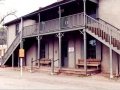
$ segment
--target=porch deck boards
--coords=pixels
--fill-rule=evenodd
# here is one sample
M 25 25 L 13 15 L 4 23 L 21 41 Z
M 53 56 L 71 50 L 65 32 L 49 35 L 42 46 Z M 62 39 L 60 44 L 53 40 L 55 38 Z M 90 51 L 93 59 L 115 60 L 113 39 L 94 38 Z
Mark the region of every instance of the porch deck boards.
M 66 74 L 80 75 L 94 74 L 99 73 L 100 73 L 100 70 L 94 69 L 87 69 L 87 73 L 83 70 L 85 69 L 79 68 L 61 68 L 61 70 L 58 69 L 60 68 L 55 67 L 54 69 L 54 73 L 59 74 L 61 73 Z M 40 72 L 47 73 L 51 73 L 51 67 L 49 66 L 41 66 L 39 69 L 38 66 L 34 66 L 33 68 L 33 72 Z M 23 70 L 30 71 L 30 67 L 27 66 L 23 68 L 25 69 Z
M 78 68 L 80 69 L 77 68 L 63 68 L 59 71 L 62 73 L 72 74 L 79 75 L 84 75 L 91 74 L 95 74 L 100 72 L 100 68 L 99 70 L 95 69 L 87 69 L 87 72 L 83 71 L 85 70 L 83 69 Z

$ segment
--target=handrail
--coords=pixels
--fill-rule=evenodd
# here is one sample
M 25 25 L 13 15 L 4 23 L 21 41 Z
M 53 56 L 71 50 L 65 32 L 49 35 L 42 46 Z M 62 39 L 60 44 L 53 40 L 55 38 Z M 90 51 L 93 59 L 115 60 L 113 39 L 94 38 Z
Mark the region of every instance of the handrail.
M 86 16 L 100 24 L 106 27 L 106 25 L 105 25 L 94 18 L 93 18 L 86 14 Z M 116 32 L 120 33 L 117 29 Z M 109 26 L 108 28 L 110 29 Z
M 56 60 L 53 61 L 55 62 L 59 60 L 60 59 L 56 59 Z
M 39 61 L 41 59 L 35 59 L 37 60 L 32 60 L 32 62 Z M 59 60 L 60 59 L 56 59 L 56 60 L 53 61 L 55 62 Z M 52 61 L 52 58 L 51 59 Z
M 12 47 L 12 46 L 17 39 L 21 32 L 22 31 L 20 31 L 12 43 L 9 47 L 5 54 L 6 54 L 10 47 Z
M 28 27 L 37 25 L 39 23 L 35 23 L 35 24 L 24 26 L 23 29 Z
M 120 29 L 116 27 L 111 24 L 100 18 L 95 18 L 98 20 L 100 20 L 106 24 L 107 24 L 113 27 L 119 31 L 120 31 Z

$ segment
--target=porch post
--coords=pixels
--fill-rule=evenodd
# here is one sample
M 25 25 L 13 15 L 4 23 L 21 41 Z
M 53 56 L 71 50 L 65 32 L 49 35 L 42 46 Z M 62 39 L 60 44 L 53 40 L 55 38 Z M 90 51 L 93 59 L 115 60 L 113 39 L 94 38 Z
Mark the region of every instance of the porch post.
M 37 37 L 38 43 L 38 53 L 37 57 L 38 61 L 38 66 L 40 69 L 40 40 L 43 38 L 39 36 Z
M 23 48 L 23 42 L 22 38 L 23 32 L 23 18 L 21 16 L 21 31 L 20 44 L 20 48 Z
M 62 34 L 61 33 L 57 33 L 59 34 L 57 35 L 59 39 L 59 69 L 61 69 L 61 40 Z M 61 7 L 59 5 L 59 30 L 61 30 Z
M 20 44 L 20 49 L 23 49 L 23 42 L 22 38 L 23 32 L 23 18 L 21 16 L 21 31 Z M 23 58 L 20 58 L 20 62 L 21 70 L 21 75 L 22 77 L 22 73 L 23 63 Z
M 59 39 L 59 69 L 61 69 L 61 33 L 58 33 Z
M 112 32 L 110 29 L 110 44 L 109 48 L 110 56 L 110 78 L 111 78 L 115 77 L 113 75 L 113 64 L 112 55 L 111 42 L 112 38 L 111 40 Z
M 87 69 L 86 58 L 86 29 L 84 27 L 84 30 L 83 29 L 84 33 L 84 69 L 85 73 L 87 73 Z M 86 9 L 86 0 L 83 0 L 84 8 L 84 26 L 85 27 L 86 23 L 86 19 L 85 21 L 86 17 L 85 19 Z
M 61 7 L 59 5 L 59 30 L 61 30 Z
M 110 78 L 113 78 L 113 65 L 112 54 L 112 50 L 113 49 L 109 48 L 110 50 Z
M 14 69 L 14 51 L 12 54 L 12 69 Z
M 76 37 L 74 35 L 74 66 L 76 69 Z
M 53 76 L 54 72 L 54 37 L 53 40 L 53 59 L 51 59 L 51 63 L 52 61 L 51 66 L 52 70 L 51 73 Z
M 38 34 L 39 32 L 40 34 L 40 13 L 38 14 L 39 22 L 39 26 L 38 24 L 39 30 Z
M 116 65 L 116 76 L 119 76 L 119 54 L 115 53 L 117 54 Z

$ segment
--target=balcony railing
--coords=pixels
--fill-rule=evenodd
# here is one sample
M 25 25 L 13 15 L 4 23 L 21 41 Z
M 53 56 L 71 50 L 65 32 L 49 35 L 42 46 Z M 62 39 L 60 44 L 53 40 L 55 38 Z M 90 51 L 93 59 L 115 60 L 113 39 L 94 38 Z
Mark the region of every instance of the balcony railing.
M 35 35 L 39 33 L 39 29 L 38 24 L 37 22 L 36 24 L 28 26 L 25 26 L 23 29 L 23 37 L 33 35 Z
M 33 25 L 27 26 L 23 28 L 23 37 L 35 35 L 45 33 L 55 32 L 61 30 L 59 31 L 66 30 L 76 28 L 78 28 L 84 25 L 83 20 L 84 22 L 84 13 L 77 13 L 79 14 L 68 15 L 70 16 L 61 17 L 59 20 L 59 18 L 46 21 L 42 21 L 40 24 L 40 30 L 39 28 L 39 24 L 37 23 Z M 59 21 L 60 19 L 60 23 L 59 25 Z

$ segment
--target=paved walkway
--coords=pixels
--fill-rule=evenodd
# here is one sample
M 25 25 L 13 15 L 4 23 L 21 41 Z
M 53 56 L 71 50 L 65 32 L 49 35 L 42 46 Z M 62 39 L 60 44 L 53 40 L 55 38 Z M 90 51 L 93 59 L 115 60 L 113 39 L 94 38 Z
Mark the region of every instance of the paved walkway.
M 77 89 L 82 90 L 91 90 L 89 89 L 94 90 L 120 90 L 120 81 L 119 79 L 111 80 L 105 75 L 103 77 L 102 74 L 99 74 L 91 76 L 86 77 L 78 76 L 74 76 L 58 75 L 52 75 L 44 73 L 31 73 L 24 71 L 23 74 L 22 78 L 20 75 L 20 71 L 14 71 L 16 70 L 12 71 L 11 69 L 5 68 L 0 68 L 0 89 L 65 89 L 63 90 L 70 89 L 68 90 L 72 89 L 72 90 L 74 89 L 79 90 Z

